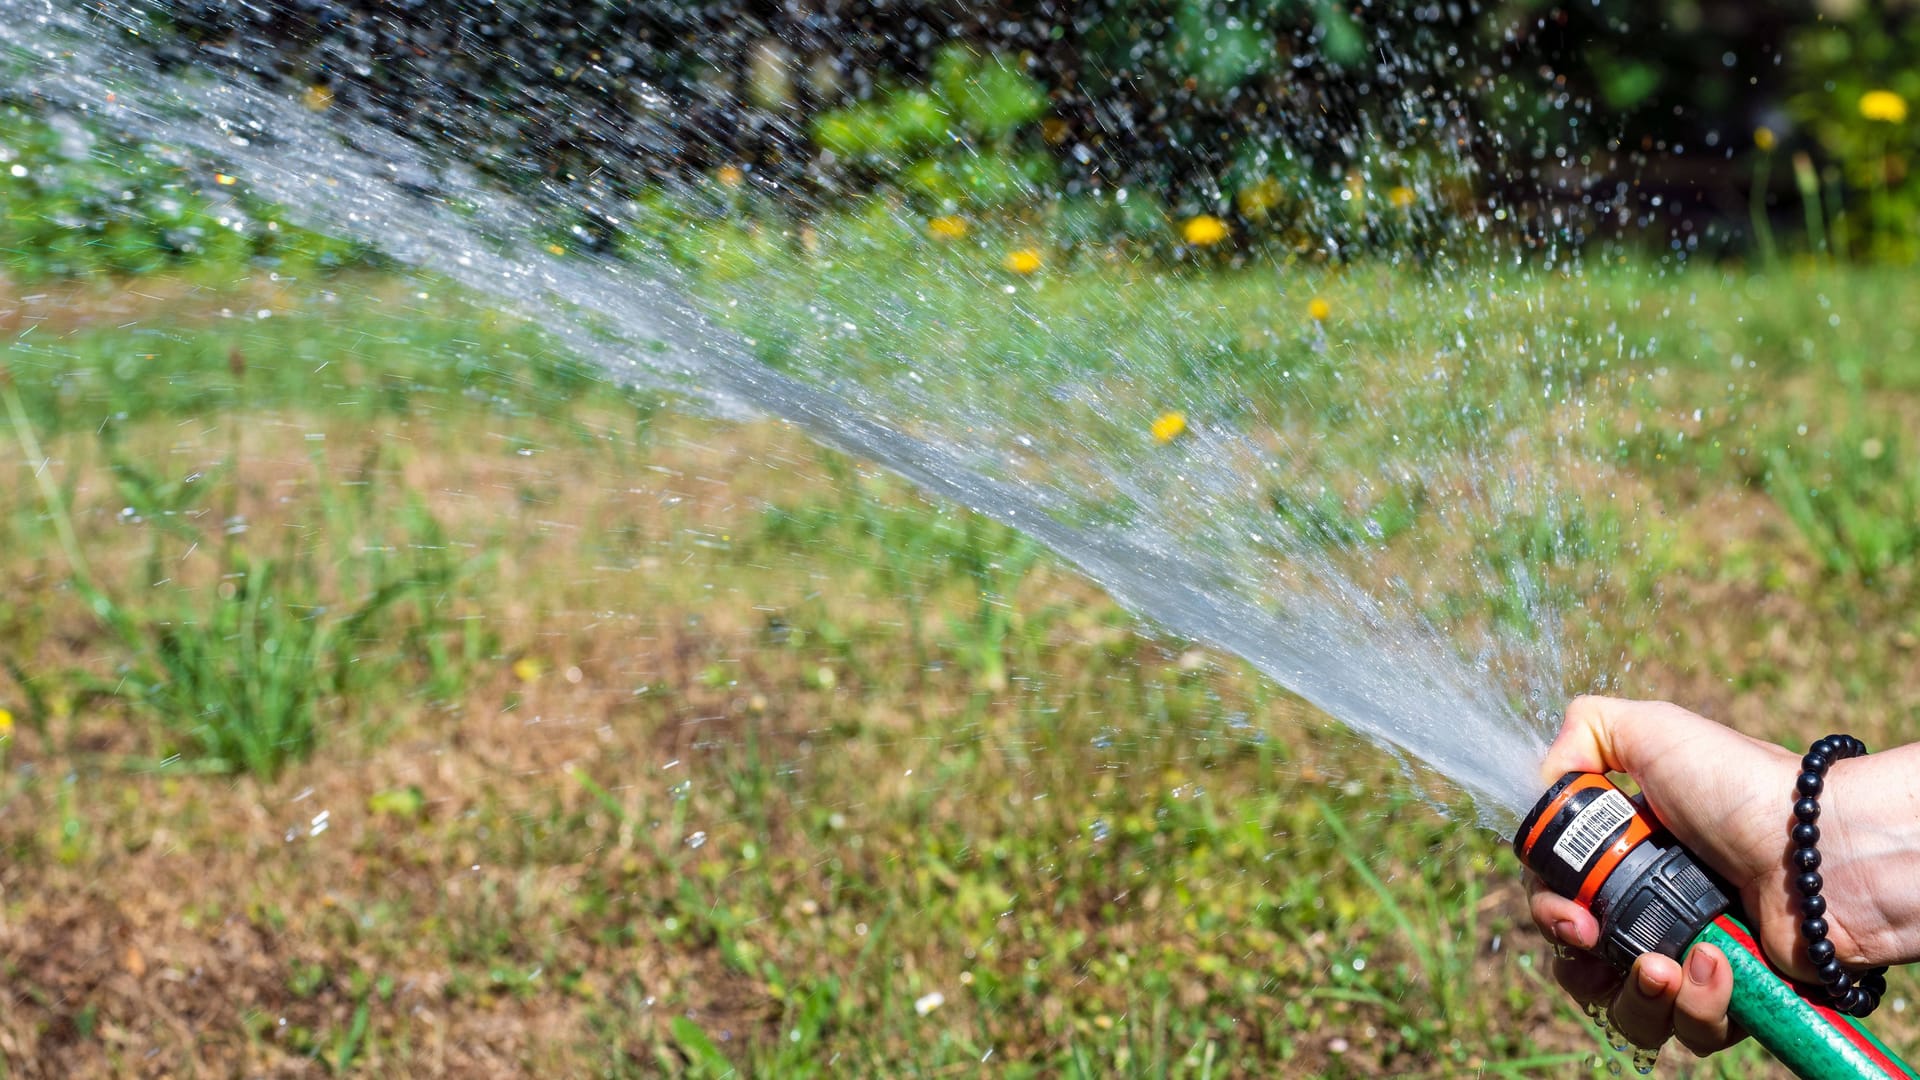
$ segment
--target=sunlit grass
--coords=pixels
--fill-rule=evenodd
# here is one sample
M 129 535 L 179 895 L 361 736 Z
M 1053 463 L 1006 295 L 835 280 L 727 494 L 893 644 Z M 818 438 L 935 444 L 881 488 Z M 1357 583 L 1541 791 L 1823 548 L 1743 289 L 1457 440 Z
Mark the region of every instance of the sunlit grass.
M 0 513 L 8 569 L 0 705 L 15 717 L 1 789 L 10 924 L 52 929 L 1 938 L 18 1004 L 1 1023 L 14 1044 L 73 1073 L 114 1071 L 128 1030 L 181 1069 L 582 1074 L 909 1075 L 989 1069 L 1030 1076 L 1561 1075 L 1587 1068 L 1597 1044 L 1581 1017 L 1547 986 L 1511 859 L 1499 841 L 1438 817 L 1389 759 L 1339 734 L 1233 661 L 1152 635 L 1014 532 L 915 495 L 872 467 L 809 448 L 773 425 L 689 420 L 596 381 L 524 327 L 440 296 L 435 285 L 338 278 L 267 301 L 219 292 L 93 321 L 75 301 L 4 355 L 11 380 L 44 445 L 32 456 L 5 438 Z M 1614 572 L 1570 597 L 1627 691 L 1674 696 L 1768 736 L 1845 726 L 1877 743 L 1915 734 L 1913 578 L 1884 553 L 1902 533 L 1916 362 L 1893 345 L 1915 330 L 1899 285 L 1872 273 L 1730 284 L 1709 270 L 1662 280 L 1624 273 L 1540 287 L 1550 311 L 1645 350 L 1609 368 L 1625 413 L 1575 432 L 1617 468 L 1618 504 L 1514 523 L 1493 544 L 1514 561 L 1561 543 Z M 244 762 L 248 754 L 187 739 L 201 695 L 136 694 L 149 647 L 191 632 L 224 690 L 271 673 L 228 621 L 262 598 L 226 575 L 270 560 L 300 586 L 297 606 L 343 621 L 390 580 L 409 583 L 406 609 L 339 638 L 297 753 L 235 778 L 198 776 L 193 761 Z M 1374 275 L 1315 272 L 1179 282 L 1183 304 L 1211 289 L 1221 365 L 1292 362 L 1339 390 L 1340 353 L 1317 353 L 1309 298 L 1327 297 L 1329 338 L 1414 353 L 1460 328 L 1421 326 Z M 93 576 L 139 631 L 119 635 L 76 589 L 36 474 L 48 478 Z M 1303 485 L 1283 512 L 1336 544 L 1367 527 L 1349 504 Z M 1429 497 L 1409 490 L 1377 508 L 1376 524 L 1405 530 Z M 1104 271 L 1061 268 L 1040 289 L 1111 289 Z M 980 297 L 955 288 L 920 317 L 979 317 Z M 1097 349 L 1110 335 L 1051 320 L 1057 348 Z M 1180 403 L 1148 401 L 1131 435 L 1152 450 L 1152 421 Z M 1468 329 L 1512 343 L 1535 313 Z M 1757 1075 L 1750 1050 L 1705 1068 L 1703 1075 Z M 1507 597 L 1452 597 L 1499 618 Z M 1892 1012 L 1876 1024 L 1900 1045 L 1912 1031 Z

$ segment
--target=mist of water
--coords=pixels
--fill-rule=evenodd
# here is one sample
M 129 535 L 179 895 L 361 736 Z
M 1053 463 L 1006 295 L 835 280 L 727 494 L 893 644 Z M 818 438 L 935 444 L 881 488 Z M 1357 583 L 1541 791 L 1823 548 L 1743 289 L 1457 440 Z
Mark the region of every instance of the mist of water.
M 1054 343 L 1069 334 L 1098 343 L 1102 327 L 1064 326 L 1056 310 L 1031 305 L 1011 286 L 954 278 L 1005 306 L 981 311 L 983 322 L 1023 318 L 1043 375 L 1012 372 L 1008 359 L 979 356 L 968 327 L 920 325 L 911 287 L 872 283 L 865 311 L 842 295 L 810 297 L 811 282 L 791 275 L 723 290 L 697 288 L 668 267 L 549 252 L 532 230 L 527 206 L 456 163 L 460 148 L 431 148 L 351 117 L 311 111 L 290 95 L 229 74 L 162 74 L 96 18 L 48 3 L 0 0 L 0 33 L 19 93 L 228 173 L 306 226 L 367 241 L 392 258 L 536 320 L 558 341 L 614 378 L 722 416 L 775 416 L 821 442 L 890 469 L 931 494 L 1023 530 L 1165 632 L 1229 651 L 1372 742 L 1424 764 L 1473 796 L 1482 825 L 1506 830 L 1535 797 L 1546 732 L 1568 679 L 1556 612 L 1524 572 L 1517 580 L 1530 614 L 1521 630 L 1437 623 L 1418 603 L 1435 576 L 1478 565 L 1472 557 L 1413 559 L 1367 539 L 1327 545 L 1275 520 L 1268 494 L 1280 479 L 1339 472 L 1343 490 L 1416 479 L 1439 505 L 1433 530 L 1451 530 L 1472 548 L 1510 512 L 1551 504 L 1551 441 L 1541 441 L 1537 415 L 1511 416 L 1470 387 L 1467 353 L 1394 359 L 1370 409 L 1353 420 L 1381 438 L 1354 445 L 1283 422 L 1252 404 L 1233 374 L 1172 375 L 1218 346 L 1206 311 L 1167 284 L 1142 279 L 1137 297 L 1106 297 L 1085 307 L 1086 318 L 1163 319 L 1164 326 L 1123 336 L 1158 356 L 1109 353 L 1095 365 L 1062 363 Z M 1464 271 L 1434 290 L 1448 305 L 1412 317 L 1473 319 L 1494 286 Z M 1143 434 L 1155 411 L 1176 404 L 1194 416 L 1192 433 L 1163 447 Z M 787 352 L 772 364 L 759 329 L 783 329 Z M 1559 392 L 1546 375 L 1530 399 L 1554 406 Z M 1295 373 L 1273 369 L 1253 375 L 1270 389 Z M 1451 588 L 1476 588 L 1472 569 Z M 1422 419 L 1459 406 L 1444 424 Z

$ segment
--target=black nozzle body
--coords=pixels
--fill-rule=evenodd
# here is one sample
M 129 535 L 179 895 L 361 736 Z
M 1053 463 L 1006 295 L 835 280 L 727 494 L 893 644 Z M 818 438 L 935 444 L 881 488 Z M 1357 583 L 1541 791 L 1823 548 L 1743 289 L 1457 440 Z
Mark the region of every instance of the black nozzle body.
M 1522 822 L 1513 842 L 1516 855 L 1555 892 L 1586 905 L 1600 924 L 1599 954 L 1623 970 L 1639 956 L 1654 951 L 1677 959 L 1698 933 L 1730 906 L 1729 891 L 1640 805 L 1629 799 L 1602 774 L 1568 773 L 1552 786 Z

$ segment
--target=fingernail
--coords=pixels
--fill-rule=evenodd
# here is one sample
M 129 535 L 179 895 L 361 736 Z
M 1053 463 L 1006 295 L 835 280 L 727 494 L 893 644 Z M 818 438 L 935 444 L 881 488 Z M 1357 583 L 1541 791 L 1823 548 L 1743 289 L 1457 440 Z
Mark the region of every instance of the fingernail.
M 1687 966 L 1690 979 L 1697 985 L 1704 986 L 1709 983 L 1714 973 L 1715 965 L 1713 957 L 1702 950 L 1696 949 L 1689 958 Z
M 1664 980 L 1657 977 L 1646 966 L 1642 965 L 1637 973 L 1636 984 L 1641 993 L 1648 997 L 1660 997 L 1664 991 Z
M 1553 923 L 1553 933 L 1556 939 L 1563 944 L 1570 946 L 1578 947 L 1575 924 L 1569 920 L 1560 920 Z

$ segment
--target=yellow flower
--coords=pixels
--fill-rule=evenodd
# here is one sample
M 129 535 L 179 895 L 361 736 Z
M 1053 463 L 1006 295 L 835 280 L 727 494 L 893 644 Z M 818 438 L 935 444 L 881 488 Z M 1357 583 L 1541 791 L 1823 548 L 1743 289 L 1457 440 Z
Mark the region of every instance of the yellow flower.
M 1389 200 L 1392 206 L 1402 209 L 1410 208 L 1416 200 L 1416 193 L 1410 187 L 1403 185 L 1392 187 L 1389 193 Z
M 231 186 L 237 183 L 237 178 L 233 175 L 222 173 L 215 173 L 215 179 L 216 183 L 221 186 Z
M 0 708 L 0 740 L 10 736 L 14 726 L 14 718 L 12 713 L 4 708 Z
M 969 231 L 969 225 L 965 219 L 957 215 L 945 215 L 932 218 L 927 224 L 927 230 L 930 235 L 941 240 L 957 240 L 965 237 Z
M 552 254 L 558 256 L 565 254 L 565 250 L 560 244 L 554 243 L 548 243 L 547 250 Z
M 1152 424 L 1150 430 L 1153 439 L 1158 443 L 1164 445 L 1178 437 L 1187 429 L 1187 419 L 1182 411 L 1169 411 L 1160 415 Z
M 1266 176 L 1240 190 L 1235 197 L 1236 207 L 1243 217 L 1256 220 L 1264 219 L 1284 199 L 1285 191 L 1281 184 L 1272 178 Z
M 721 168 L 716 172 L 716 177 L 721 184 L 728 187 L 738 187 L 744 182 L 744 172 L 737 166 L 729 165 Z
M 1756 148 L 1763 152 L 1770 152 L 1776 147 L 1776 135 L 1769 127 L 1761 126 L 1755 129 L 1753 133 L 1753 140 Z
M 1227 239 L 1229 235 L 1229 228 L 1225 222 L 1211 215 L 1201 214 L 1188 219 L 1183 225 L 1182 234 L 1187 243 L 1201 247 L 1213 246 Z
M 1867 120 L 1892 124 L 1904 124 L 1908 115 L 1908 104 L 1902 96 L 1890 90 L 1879 89 L 1867 92 L 1861 96 L 1858 105 L 1861 116 Z
M 332 104 L 334 96 L 330 88 L 324 85 L 316 84 L 308 88 L 304 93 L 302 98 L 304 106 L 313 112 L 320 112 L 325 110 Z
M 1013 273 L 1023 275 L 1033 274 L 1041 268 L 1043 261 L 1040 252 L 1033 248 L 1021 248 L 1008 253 L 1003 261 L 1003 267 Z
M 1323 298 L 1316 296 L 1309 301 L 1308 308 L 1308 313 L 1315 322 L 1324 322 L 1331 316 L 1331 308 L 1329 302 Z
M 511 667 L 512 674 L 521 682 L 530 684 L 538 680 L 544 672 L 544 666 L 538 659 L 528 656 L 516 660 Z

